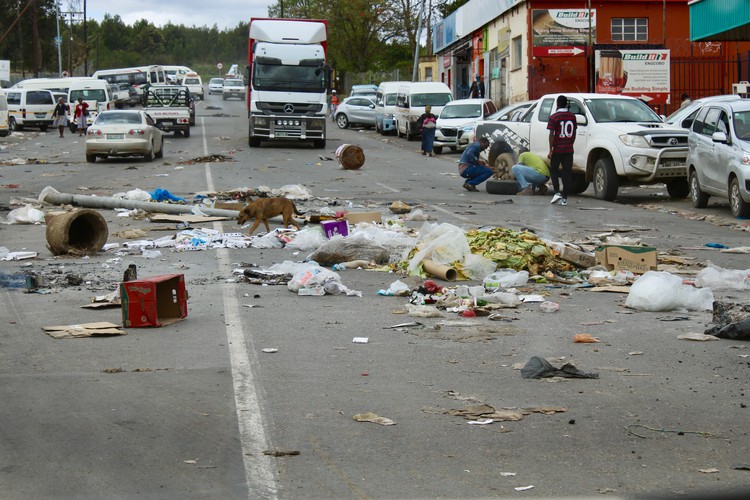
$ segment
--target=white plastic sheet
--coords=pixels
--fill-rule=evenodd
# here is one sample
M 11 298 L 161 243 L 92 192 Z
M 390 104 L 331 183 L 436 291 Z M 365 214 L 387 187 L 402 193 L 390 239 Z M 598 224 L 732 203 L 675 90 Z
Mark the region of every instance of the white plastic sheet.
M 713 305 L 713 294 L 710 288 L 696 288 L 683 284 L 682 278 L 667 272 L 653 271 L 648 271 L 634 282 L 626 300 L 626 306 L 635 309 L 646 311 L 667 311 L 680 308 L 685 308 L 689 310 L 711 310 Z

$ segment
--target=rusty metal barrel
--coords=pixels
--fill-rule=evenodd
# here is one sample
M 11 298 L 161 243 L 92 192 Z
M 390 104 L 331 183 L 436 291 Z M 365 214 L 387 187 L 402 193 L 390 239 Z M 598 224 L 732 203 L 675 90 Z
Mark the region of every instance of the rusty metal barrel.
M 336 156 L 340 165 L 345 169 L 358 169 L 363 166 L 365 159 L 364 153 L 361 147 L 349 144 L 342 144 L 336 151 Z

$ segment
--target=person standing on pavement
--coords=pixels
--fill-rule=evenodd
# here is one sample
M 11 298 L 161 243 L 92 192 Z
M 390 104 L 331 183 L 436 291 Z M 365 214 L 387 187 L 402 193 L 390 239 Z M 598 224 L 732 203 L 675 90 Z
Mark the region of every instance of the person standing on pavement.
M 471 98 L 475 98 L 479 97 L 478 83 L 479 81 L 479 75 L 476 75 L 476 77 L 474 81 L 473 81 L 469 90 L 469 97 Z
M 487 165 L 487 163 L 479 158 L 480 153 L 489 147 L 489 141 L 486 137 L 482 137 L 469 145 L 463 152 L 459 161 L 459 175 L 463 178 L 467 179 L 463 186 L 466 190 L 475 192 L 478 191 L 477 186 L 492 176 L 493 172 Z
M 55 107 L 53 113 L 53 127 L 57 127 L 59 132 L 59 137 L 64 138 L 64 129 L 67 124 L 67 114 L 69 111 L 69 106 L 65 103 L 63 98 L 61 97 Z
M 89 104 L 83 101 L 82 97 L 79 97 L 76 105 L 74 109 L 74 118 L 78 131 L 79 137 L 83 135 L 86 131 L 87 126 L 87 117 L 89 114 L 88 108 Z
M 511 169 L 514 176 L 520 187 L 520 191 L 516 194 L 522 196 L 534 195 L 536 189 L 536 194 L 542 195 L 546 193 L 547 189 L 546 183 L 550 178 L 550 172 L 543 158 L 526 150 L 522 150 L 515 165 Z
M 485 96 L 486 89 L 485 88 L 485 84 L 483 79 L 484 78 L 479 75 L 477 76 L 478 80 L 478 97 L 480 98 L 484 98 Z
M 431 113 L 431 105 L 425 105 L 425 112 L 419 117 L 418 122 L 421 128 L 422 145 L 422 155 L 426 155 L 433 156 L 433 146 L 436 130 L 436 124 L 437 116 Z
M 558 203 L 563 206 L 567 206 L 567 197 L 571 182 L 571 174 L 573 162 L 574 145 L 577 129 L 577 123 L 575 115 L 568 110 L 568 100 L 563 94 L 557 97 L 557 111 L 550 116 L 547 127 L 549 131 L 549 142 L 550 150 L 548 154 L 550 161 L 549 169 L 553 187 L 555 191 L 551 204 Z M 562 178 L 562 192 L 559 186 L 560 178 Z

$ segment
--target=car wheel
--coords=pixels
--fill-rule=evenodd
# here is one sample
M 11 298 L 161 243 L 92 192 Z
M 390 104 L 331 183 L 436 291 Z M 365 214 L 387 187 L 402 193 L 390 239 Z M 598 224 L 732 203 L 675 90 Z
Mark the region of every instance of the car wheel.
M 89 163 L 95 163 L 97 158 L 97 156 L 92 154 L 86 154 L 86 161 Z
M 398 122 L 395 125 L 395 133 L 397 138 L 400 138 L 401 136 L 401 134 Z
M 379 126 L 377 122 L 376 121 L 375 128 L 376 133 L 383 135 L 382 134 L 382 130 L 380 126 Z
M 441 154 L 443 149 L 441 146 L 434 146 L 433 148 L 433 152 L 436 154 Z
M 9 120 L 9 129 L 12 131 L 18 131 L 22 129 L 22 127 L 19 127 L 16 121 L 12 116 Z
M 500 195 L 515 195 L 519 190 L 518 183 L 514 180 L 502 180 L 488 179 L 485 184 L 487 193 L 491 194 Z
M 729 201 L 732 214 L 736 217 L 746 217 L 750 216 L 750 204 L 744 201 L 741 193 L 739 181 L 737 177 L 733 177 L 730 182 L 729 191 Z
M 149 162 L 153 161 L 154 157 L 154 145 L 152 141 L 150 150 L 145 154 L 144 155 L 144 160 L 145 162 Z
M 617 176 L 613 161 L 607 154 L 599 158 L 594 165 L 594 189 L 596 198 L 607 201 L 613 201 L 617 195 L 619 184 L 619 180 Z
M 190 130 L 189 126 L 188 128 L 183 130 L 183 135 L 185 138 L 189 138 L 191 133 Z
M 698 177 L 697 172 L 692 168 L 689 175 L 689 183 L 690 195 L 692 203 L 695 208 L 706 208 L 709 200 L 709 195 L 702 191 Z
M 164 152 L 164 141 L 162 137 L 161 142 L 158 152 L 157 150 L 154 154 L 154 156 L 157 158 L 163 158 Z
M 687 178 L 676 178 L 666 182 L 667 190 L 670 197 L 679 199 L 687 197 L 690 193 L 690 185 Z
M 571 187 L 569 190 L 570 193 L 575 194 L 580 194 L 584 192 L 588 189 L 589 183 L 586 179 L 585 174 L 579 173 L 571 173 Z
M 341 114 L 337 115 L 335 120 L 337 124 L 340 129 L 345 129 L 349 127 L 349 121 L 346 115 L 344 114 Z
M 223 95 L 222 98 L 224 101 L 227 100 L 227 97 Z

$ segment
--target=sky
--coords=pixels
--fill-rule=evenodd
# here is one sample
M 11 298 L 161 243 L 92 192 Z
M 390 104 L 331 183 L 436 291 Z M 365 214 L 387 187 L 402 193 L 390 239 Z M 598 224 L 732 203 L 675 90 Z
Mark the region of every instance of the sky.
M 189 27 L 194 26 L 199 27 L 206 26 L 211 28 L 215 23 L 219 30 L 235 28 L 240 21 L 247 21 L 252 17 L 268 17 L 268 7 L 276 2 L 272 0 L 113 0 L 86 0 L 87 18 L 99 21 L 103 20 L 105 13 L 111 16 L 118 15 L 127 26 L 141 19 L 146 19 L 157 26 L 162 26 L 170 22 L 176 25 L 182 24 Z M 61 10 L 68 10 L 68 0 L 61 0 Z M 83 8 L 83 0 L 78 0 L 78 4 Z

